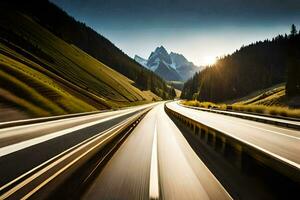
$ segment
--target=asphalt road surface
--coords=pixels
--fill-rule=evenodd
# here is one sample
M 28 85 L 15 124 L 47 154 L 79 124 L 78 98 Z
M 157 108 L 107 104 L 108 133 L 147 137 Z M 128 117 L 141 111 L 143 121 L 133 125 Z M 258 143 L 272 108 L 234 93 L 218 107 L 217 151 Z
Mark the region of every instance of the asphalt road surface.
M 153 106 L 153 104 L 148 105 L 138 106 L 126 109 L 84 116 L 39 123 L 8 128 L 0 129 L 0 190 L 6 184 L 36 167 L 46 162 L 60 153 L 69 149 L 81 142 L 114 126 L 144 109 Z
M 152 109 L 132 132 L 128 138 L 113 156 L 104 168 L 83 197 L 83 199 L 180 199 L 232 199 L 222 186 L 196 155 L 171 119 L 167 115 L 164 110 L 163 103 Z
M 94 136 L 108 130 L 113 127 L 147 108 L 153 107 L 133 130 L 124 142 L 102 169 L 100 173 L 85 191 L 81 199 L 219 199 L 233 199 L 196 154 L 178 128 L 165 112 L 163 103 L 158 103 L 129 108 L 117 111 L 112 111 L 84 116 L 70 118 L 0 129 L 0 189 L 17 179 L 36 167 L 42 165 L 61 153 Z M 290 129 L 225 115 L 196 110 L 181 106 L 176 102 L 166 103 L 168 108 L 243 142 L 299 169 L 300 169 L 300 132 Z
M 300 169 L 300 132 L 292 129 L 285 128 L 263 123 L 239 118 L 225 115 L 219 114 L 196 110 L 180 106 L 177 102 L 167 103 L 168 108 L 203 124 L 209 127 L 212 127 L 217 130 L 246 143 L 270 155 L 299 169 Z

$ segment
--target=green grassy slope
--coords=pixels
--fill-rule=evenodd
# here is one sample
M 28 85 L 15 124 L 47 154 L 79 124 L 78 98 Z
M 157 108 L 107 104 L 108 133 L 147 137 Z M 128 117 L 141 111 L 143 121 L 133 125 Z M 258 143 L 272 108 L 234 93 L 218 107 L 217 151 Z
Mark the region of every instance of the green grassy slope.
M 255 91 L 246 96 L 230 101 L 223 102 L 227 104 L 242 103 L 249 104 L 254 103 L 258 103 L 259 100 L 264 100 L 265 98 L 277 93 L 277 92 L 281 92 L 281 93 L 285 91 L 285 83 L 279 83 L 281 84 L 277 84 L 271 87 L 269 87 L 265 89 Z M 274 104 L 276 104 L 275 101 Z
M 257 105 L 276 106 L 287 106 L 287 99 L 285 95 L 285 86 L 281 84 L 282 85 L 278 85 L 275 87 L 270 88 L 267 90 L 262 91 L 258 91 L 256 95 L 248 98 L 246 97 L 242 100 L 241 101 L 237 101 L 236 104 L 249 105 Z
M 257 91 L 257 92 L 245 97 L 241 99 L 235 100 L 237 101 L 231 102 L 235 105 L 256 105 L 271 106 L 284 107 L 288 107 L 292 109 L 295 108 L 300 108 L 300 104 L 299 101 L 300 97 L 299 96 L 293 97 L 288 97 L 286 94 L 286 88 L 285 83 L 282 83 L 266 89 L 261 91 Z
M 134 82 L 108 67 L 73 45 L 68 43 L 57 37 L 27 16 L 16 12 L 6 12 L 0 9 L 1 13 L 0 26 L 0 101 L 25 110 L 33 116 L 46 116 L 60 114 L 88 111 L 113 107 L 119 107 L 137 103 L 145 100 L 143 92 L 133 86 Z
M 286 95 L 285 83 L 281 83 L 269 88 L 262 90 L 257 91 L 244 97 L 231 102 L 226 102 L 226 104 L 217 104 L 210 102 L 200 102 L 196 100 L 190 101 L 182 101 L 182 103 L 186 105 L 199 107 L 210 108 L 217 108 L 223 110 L 232 110 L 245 112 L 249 112 L 263 114 L 275 115 L 291 117 L 300 118 L 300 114 L 299 97 L 293 98 L 288 98 Z
M 78 21 L 55 5 L 47 0 L 32 1 L 4 0 L 3 1 L 0 7 L 9 10 L 18 11 L 25 14 L 55 35 L 68 43 L 73 44 L 106 65 L 134 81 L 134 86 L 143 90 L 150 90 L 151 92 L 164 99 L 170 99 L 174 97 L 175 93 L 173 89 L 168 87 L 165 81 L 153 72 L 143 67 L 127 55 L 110 41 L 85 24 Z
M 182 98 L 187 99 L 196 99 L 199 101 L 209 101 L 219 103 L 230 101 L 249 95 L 251 93 L 268 88 L 280 83 L 285 82 L 289 83 L 287 93 L 290 91 L 290 97 L 300 95 L 300 91 L 298 87 L 299 83 L 300 65 L 299 59 L 300 53 L 300 34 L 279 35 L 269 40 L 259 41 L 243 47 L 231 54 L 218 59 L 214 65 L 207 67 L 199 73 L 196 73 L 194 77 L 185 83 L 182 92 Z

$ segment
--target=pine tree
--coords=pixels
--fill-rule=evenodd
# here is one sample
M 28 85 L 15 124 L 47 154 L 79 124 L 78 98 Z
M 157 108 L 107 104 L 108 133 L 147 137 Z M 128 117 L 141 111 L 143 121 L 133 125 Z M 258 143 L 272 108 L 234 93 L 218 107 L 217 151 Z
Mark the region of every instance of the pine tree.
M 236 51 L 231 55 L 224 56 L 223 58 L 219 59 L 217 64 L 203 70 L 185 83 L 182 92 L 182 98 L 191 99 L 197 97 L 198 100 L 203 101 L 207 101 L 222 102 L 240 98 L 248 95 L 248 94 L 258 90 L 264 89 L 283 82 L 287 82 L 286 91 L 288 96 L 300 95 L 300 35 L 297 30 L 295 25 L 291 25 L 291 34 L 280 35 L 271 40 L 259 41 L 244 47 Z
M 300 66 L 300 62 L 299 60 L 300 52 L 298 48 L 299 40 L 300 39 L 296 37 L 297 33 L 296 26 L 293 24 L 291 28 L 291 42 L 288 49 L 289 55 L 288 63 L 287 76 L 286 90 L 286 94 L 288 97 L 292 97 L 298 95 L 300 95 L 300 79 L 299 75 L 300 71 L 299 72 Z
M 297 35 L 297 30 L 295 25 L 293 24 L 292 23 L 290 35 L 293 36 Z

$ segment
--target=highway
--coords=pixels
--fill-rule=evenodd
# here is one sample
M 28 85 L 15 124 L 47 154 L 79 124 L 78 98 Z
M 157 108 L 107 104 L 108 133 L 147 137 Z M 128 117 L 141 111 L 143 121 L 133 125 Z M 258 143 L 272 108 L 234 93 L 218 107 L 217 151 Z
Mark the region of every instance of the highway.
M 224 180 L 235 181 L 241 179 L 234 177 L 220 178 L 207 162 L 207 159 L 201 158 L 200 153 L 210 156 L 204 149 L 199 148 L 200 155 L 193 146 L 200 147 L 199 141 L 193 138 L 193 133 L 186 132 L 175 123 L 166 112 L 165 107 L 186 117 L 200 123 L 247 145 L 293 167 L 300 172 L 300 132 L 296 130 L 235 117 L 188 108 L 180 105 L 176 102 L 161 102 L 145 105 L 132 107 L 120 110 L 87 115 L 11 127 L 0 129 L 0 199 L 25 199 L 33 197 L 43 199 L 47 196 L 36 196 L 40 188 L 47 188 L 47 184 L 53 182 L 51 188 L 60 175 L 70 171 L 71 175 L 91 159 L 90 158 L 105 147 L 112 148 L 105 145 L 113 142 L 112 138 L 118 134 L 127 131 L 124 127 L 134 124 L 125 138 L 99 169 L 91 163 L 92 172 L 86 172 L 93 177 L 83 177 L 90 180 L 89 184 L 79 184 L 82 188 L 76 198 L 81 199 L 211 199 L 231 199 L 235 197 L 250 199 L 249 192 L 233 194 L 234 187 L 239 187 L 238 182 L 228 189 L 228 184 L 224 184 Z M 223 168 L 224 175 L 239 176 L 238 168 L 227 172 L 228 166 L 218 157 L 211 156 L 208 160 L 216 164 L 219 169 Z M 255 187 L 256 181 L 247 183 L 247 176 L 241 183 Z M 190 134 L 193 141 L 188 140 L 185 134 Z M 264 180 L 260 180 L 258 187 L 262 187 Z M 77 195 L 77 189 L 72 192 Z M 272 187 L 268 192 L 272 191 Z
M 191 148 L 171 119 L 167 115 L 164 111 L 163 105 L 159 105 L 149 112 L 107 164 L 83 197 L 83 199 L 185 199 L 231 199 L 231 197 L 198 157 Z
M 193 109 L 204 111 L 212 112 L 214 113 L 227 115 L 241 118 L 248 119 L 261 122 L 266 122 L 270 124 L 280 125 L 281 126 L 286 127 L 293 128 L 297 130 L 300 130 L 300 120 L 298 119 L 285 117 L 277 116 L 273 116 L 262 114 L 256 113 L 258 114 L 249 113 L 238 111 L 227 110 L 209 109 L 205 108 L 182 105 L 182 106 Z
M 25 177 L 37 168 L 48 165 L 59 156 L 59 155 L 72 149 L 77 145 L 87 140 L 108 130 L 127 119 L 144 110 L 150 108 L 156 104 L 147 104 L 149 105 L 138 106 L 117 111 L 112 111 L 84 116 L 57 120 L 14 127 L 6 128 L 0 130 L 0 188 L 0 194 L 5 191 L 20 180 Z
M 268 154 L 278 159 L 291 165 L 300 170 L 300 147 L 299 149 L 300 141 L 300 132 L 292 129 L 285 128 L 279 127 L 272 125 L 263 123 L 230 116 L 219 114 L 196 110 L 184 107 L 180 105 L 176 102 L 168 103 L 167 107 L 181 114 L 201 123 L 206 126 L 211 127 L 220 132 L 224 133 Z

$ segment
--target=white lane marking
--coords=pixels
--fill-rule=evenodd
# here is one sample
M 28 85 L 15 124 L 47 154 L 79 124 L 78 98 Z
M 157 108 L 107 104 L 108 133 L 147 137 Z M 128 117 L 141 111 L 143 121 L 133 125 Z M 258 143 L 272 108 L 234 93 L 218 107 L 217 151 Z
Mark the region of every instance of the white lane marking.
M 150 105 L 155 105 L 159 103 L 153 103 L 149 104 L 136 106 L 120 109 L 116 111 L 112 111 L 102 112 L 84 116 L 80 116 L 76 117 L 59 119 L 51 121 L 41 122 L 32 123 L 32 124 L 21 125 L 10 127 L 0 129 L 0 137 L 4 137 L 2 135 L 8 131 L 13 131 L 26 128 L 31 128 L 37 126 L 41 126 L 51 124 L 55 124 L 59 122 L 71 121 L 75 119 L 75 120 L 79 119 L 83 119 L 83 121 L 86 117 L 87 119 L 92 118 L 101 117 L 102 115 L 104 116 L 111 115 L 115 113 L 122 113 L 136 110 L 140 110 L 152 106 Z M 17 122 L 19 121 L 11 121 L 13 122 L 8 122 L 0 123 L 0 125 L 6 123 L 10 123 Z M 18 120 L 21 121 L 29 121 L 34 119 L 30 119 L 28 120 Z M 36 118 L 39 119 L 44 119 L 42 118 Z M 48 118 L 52 118 L 50 117 L 45 117 Z
M 71 156 L 80 151 L 97 140 L 97 139 L 104 138 L 104 140 L 99 142 L 94 146 L 86 151 L 78 157 L 68 164 L 61 169 L 50 177 L 44 181 L 33 190 L 31 191 L 25 196 L 21 199 L 26 199 L 58 175 L 72 165 L 77 162 L 77 161 L 102 144 L 110 138 L 114 136 L 117 131 L 121 129 L 122 125 L 126 124 L 126 122 L 130 121 L 131 118 L 126 121 L 115 126 L 108 130 L 106 130 L 96 135 L 93 139 L 89 138 L 86 140 L 77 145 L 79 147 L 69 152 L 65 155 L 57 160 L 51 163 L 44 168 L 34 174 L 1 196 L 0 195 L 0 199 L 5 199 L 7 198 L 33 180 L 61 162 Z M 107 136 L 107 133 L 111 132 L 115 130 L 114 134 Z M 68 149 L 71 150 L 72 148 Z
M 227 119 L 226 120 L 230 121 L 234 123 L 238 123 L 242 125 L 243 126 L 247 126 L 252 128 L 257 129 L 264 131 L 273 133 L 281 136 L 288 137 L 293 139 L 300 140 L 300 137 L 295 136 L 283 133 L 282 133 L 275 131 L 267 129 L 257 126 L 254 126 L 247 123 L 250 122 L 254 122 L 252 121 L 251 121 L 244 119 L 237 118 L 237 120 L 235 120 L 231 118 L 226 118 L 229 116 L 223 116 Z M 275 128 L 279 128 L 284 130 L 288 130 L 290 129 L 285 129 L 278 127 Z M 262 124 L 264 123 L 260 123 L 258 122 L 256 123 Z M 215 114 L 213 113 L 208 113 L 211 114 Z M 210 118 L 213 120 L 215 119 Z M 269 125 L 268 123 L 267 125 Z
M 70 128 L 56 132 L 42 136 L 24 141 L 14 144 L 10 145 L 0 148 L 0 157 L 4 156 L 11 153 L 15 152 L 28 147 L 38 144 L 57 137 L 62 136 L 81 129 L 98 124 L 103 122 L 108 121 L 115 118 L 120 117 L 124 115 L 128 114 L 131 112 L 126 112 L 121 114 L 120 114 L 109 117 L 92 122 L 80 125 Z
M 58 123 L 71 121 L 74 120 L 78 120 L 87 118 L 87 119 L 91 117 L 99 117 L 103 115 L 106 116 L 108 114 L 113 114 L 113 111 L 109 112 L 101 113 L 85 116 L 81 116 L 73 118 L 69 118 L 59 119 L 51 121 L 42 122 L 38 122 L 30 124 L 21 125 L 4 128 L 0 130 L 1 135 L 0 136 L 3 137 L 2 134 L 8 131 L 13 131 L 26 128 L 33 128 L 37 126 L 50 125 Z
M 203 111 L 207 111 L 211 113 L 217 113 L 217 114 L 221 113 L 230 114 L 234 114 L 236 116 L 242 116 L 253 117 L 258 119 L 269 120 L 275 122 L 281 122 L 290 124 L 295 125 L 299 125 L 300 123 L 296 121 L 281 119 L 269 117 L 262 116 L 253 114 L 249 114 L 241 113 L 233 111 L 232 112 L 228 111 L 224 111 L 211 109 L 202 108 L 198 107 L 188 106 L 182 105 L 177 102 L 177 103 L 179 106 L 189 108 L 195 110 Z M 233 115 L 232 117 L 234 117 Z
M 282 133 L 281 133 L 274 131 L 263 128 L 257 126 L 253 126 L 245 123 L 244 125 L 254 128 L 269 132 L 273 133 L 287 137 L 291 137 L 289 138 L 300 140 L 300 137 L 290 135 Z
M 159 199 L 159 189 L 158 172 L 158 167 L 157 144 L 157 126 L 155 122 L 155 124 L 154 133 L 152 149 L 151 162 L 150 174 L 150 178 L 149 193 L 150 199 L 154 200 L 155 199 Z
M 193 162 L 197 162 L 201 164 L 203 167 L 209 174 L 212 178 L 218 185 L 221 189 L 226 194 L 229 199 L 233 199 L 232 198 L 225 188 L 223 186 L 219 181 L 213 174 L 209 169 L 198 156 L 194 151 L 185 138 L 182 133 L 175 124 L 169 116 L 164 111 L 164 117 L 166 117 L 166 121 L 169 123 L 170 131 L 171 129 L 173 130 L 168 132 L 172 133 L 174 134 L 170 134 L 171 138 L 175 141 L 180 151 L 184 157 L 185 162 L 190 163 L 191 161 L 190 159 L 189 161 L 187 154 L 193 156 Z M 188 165 L 195 175 L 195 176 L 200 177 L 189 163 Z M 200 184 L 203 185 L 202 180 L 199 179 Z M 185 152 L 184 150 L 185 148 Z
M 92 140 L 102 134 L 109 131 L 114 128 L 114 126 L 110 128 L 95 135 L 90 138 L 87 139 L 74 146 L 73 146 L 59 154 L 53 157 L 46 161 L 34 168 L 29 171 L 28 171 L 16 178 L 10 182 L 6 184 L 1 187 L 0 186 L 0 191 L 1 191 L 12 184 L 16 182 L 24 177 L 37 169 L 41 168 L 41 167 L 45 166 L 50 163 L 57 158 L 58 158 L 63 155 L 70 151 L 75 149 L 88 141 Z
M 217 131 L 221 132 L 233 138 L 257 149 L 273 157 L 286 163 L 299 169 L 300 169 L 300 164 L 283 157 L 277 154 L 270 152 L 270 151 L 256 145 L 252 143 L 248 142 L 245 140 L 233 135 L 226 131 L 224 131 L 218 128 L 214 128 Z M 188 116 L 190 114 L 183 112 L 179 113 L 194 120 L 199 121 L 192 116 L 192 118 Z M 212 128 L 213 128 L 212 126 L 208 125 L 205 125 Z M 177 113 L 179 111 L 175 109 Z M 203 123 L 204 125 L 206 124 L 204 123 Z M 170 109 L 172 109 L 171 107 Z
M 99 111 L 95 111 L 82 113 L 72 114 L 60 115 L 48 117 L 41 117 L 29 119 L 19 120 L 4 122 L 0 122 L 0 126 L 10 124 L 26 122 L 39 123 L 44 123 L 42 122 L 37 122 L 35 121 L 42 120 L 54 120 L 69 119 L 75 117 L 82 117 L 90 115 L 99 114 L 99 113 L 101 114 L 107 112 L 111 112 L 108 110 L 109 111 L 104 111 L 103 109 L 103 112 Z M 22 126 L 24 125 L 19 125 Z M 58 118 L 60 119 L 57 119 Z
M 121 113 L 128 112 L 134 110 L 135 110 L 135 108 L 131 108 L 131 109 L 122 110 L 105 112 L 86 116 L 82 116 L 71 118 L 60 119 L 51 121 L 41 122 L 30 124 L 16 126 L 0 129 L 0 137 L 3 138 L 7 137 L 6 134 L 7 132 L 11 131 L 11 132 L 15 131 L 19 131 L 26 128 L 26 129 L 30 128 L 30 129 L 46 125 L 55 125 L 59 123 L 63 123 L 73 121 L 91 119 L 99 117 L 104 117 L 112 115 L 117 113 Z
M 236 121 L 233 119 L 231 119 L 235 116 L 225 116 L 227 115 L 223 116 L 226 117 L 226 120 L 233 121 L 235 122 L 233 123 L 239 122 L 240 124 L 248 126 L 254 128 L 269 132 L 270 132 L 287 137 L 291 137 L 289 138 L 300 140 L 300 137 L 295 136 L 283 133 L 282 133 L 275 131 L 270 130 L 256 126 L 252 126 L 252 125 L 246 123 L 247 121 L 261 124 L 265 124 L 265 123 L 253 121 L 241 118 L 237 118 L 238 121 Z M 275 128 L 283 130 L 291 130 L 289 129 L 285 129 L 281 127 L 278 127 L 274 126 Z M 191 111 L 195 112 L 199 111 L 198 109 L 196 110 L 192 108 L 189 109 L 193 109 Z M 217 114 L 219 113 L 209 113 L 207 114 L 213 114 L 211 115 Z M 271 126 L 270 124 L 266 124 L 266 125 L 270 125 Z
M 300 140 L 300 137 L 295 136 L 271 130 L 259 127 L 260 126 L 253 126 L 247 123 L 248 122 L 255 122 L 249 120 L 237 118 L 236 120 L 232 119 L 231 115 L 230 118 L 228 116 L 224 116 L 225 119 L 232 122 L 242 124 L 240 125 L 247 126 L 253 128 L 258 129 L 269 132 L 286 137 L 292 138 L 293 139 Z M 198 110 L 191 109 L 190 111 L 195 113 L 194 119 L 197 119 L 197 112 Z M 206 113 L 210 115 L 212 115 L 209 117 L 213 120 L 216 120 L 212 118 L 216 116 L 212 116 L 215 115 L 217 114 L 215 113 Z M 288 129 L 284 129 L 280 127 L 276 127 L 276 128 L 284 130 L 290 130 Z M 262 124 L 264 123 L 257 122 L 256 123 Z M 219 116 L 217 117 L 222 117 L 220 116 Z M 184 112 L 186 113 L 185 110 Z M 188 110 L 187 112 L 189 112 Z M 269 125 L 268 123 L 267 125 Z
M 21 127 L 13 127 L 5 129 L 1 129 L 0 132 L 0 141 L 4 139 L 21 136 L 24 135 L 29 134 L 35 131 L 45 130 L 46 129 L 50 128 L 59 127 L 58 128 L 63 125 L 67 125 L 71 123 L 78 123 L 78 125 L 86 123 L 87 122 L 82 123 L 82 121 L 87 120 L 97 120 L 97 118 L 99 118 L 98 120 L 102 119 L 109 116 L 111 116 L 115 113 L 106 113 L 102 115 L 95 115 L 83 118 L 83 117 L 78 118 L 74 119 L 68 119 L 59 120 L 48 122 L 41 123 L 28 125 L 25 125 Z M 63 129 L 59 129 L 56 131 L 58 131 Z

